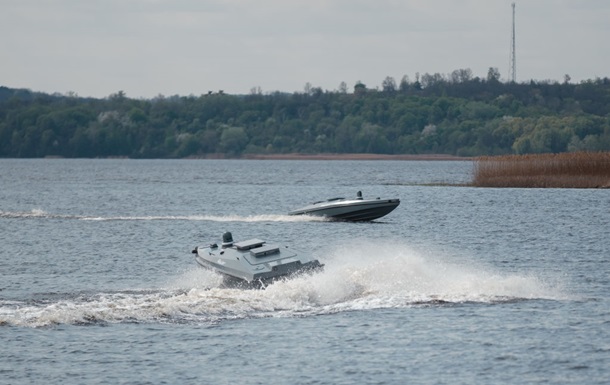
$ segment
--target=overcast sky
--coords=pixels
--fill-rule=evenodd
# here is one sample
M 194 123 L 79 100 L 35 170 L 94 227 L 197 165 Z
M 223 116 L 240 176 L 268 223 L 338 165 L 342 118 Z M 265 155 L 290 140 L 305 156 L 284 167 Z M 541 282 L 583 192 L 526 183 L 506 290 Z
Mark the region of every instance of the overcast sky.
M 122 90 L 130 98 L 150 98 L 160 95 L 198 95 L 219 90 L 232 94 L 248 94 L 253 87 L 260 87 L 264 93 L 275 91 L 302 92 L 306 83 L 332 92 L 344 81 L 351 89 L 358 80 L 370 88 L 380 87 L 386 77 L 391 75 L 398 83 L 405 74 L 413 81 L 417 73 L 448 74 L 457 69 L 472 69 L 474 76 L 486 77 L 489 67 L 497 67 L 503 79 L 508 79 L 512 13 L 511 0 L 0 0 L 0 85 L 52 93 L 74 92 L 80 96 L 104 97 Z M 528 0 L 516 1 L 516 39 L 517 81 L 542 80 L 563 81 L 566 74 L 575 82 L 610 76 L 610 0 Z

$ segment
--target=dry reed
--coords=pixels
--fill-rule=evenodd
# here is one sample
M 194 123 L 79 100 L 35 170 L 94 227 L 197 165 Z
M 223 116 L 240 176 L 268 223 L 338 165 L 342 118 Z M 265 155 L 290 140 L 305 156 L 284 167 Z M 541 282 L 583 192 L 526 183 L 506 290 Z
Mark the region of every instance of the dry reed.
M 473 186 L 481 187 L 519 187 L 542 188 L 610 188 L 610 152 L 576 152 L 574 153 L 515 155 L 482 157 L 475 158 Z

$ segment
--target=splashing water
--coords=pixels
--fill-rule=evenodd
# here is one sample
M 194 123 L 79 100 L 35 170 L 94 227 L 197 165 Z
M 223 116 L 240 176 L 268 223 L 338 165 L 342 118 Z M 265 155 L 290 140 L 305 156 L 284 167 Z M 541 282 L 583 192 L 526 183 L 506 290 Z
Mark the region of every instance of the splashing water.
M 176 277 L 162 289 L 132 291 L 74 296 L 58 300 L 31 302 L 0 301 L 0 325 L 11 325 L 37 327 L 58 324 L 83 324 L 141 322 L 211 323 L 232 319 L 297 316 L 327 314 L 347 311 L 434 305 L 468 303 L 492 304 L 518 300 L 546 299 L 557 300 L 565 298 L 559 287 L 546 285 L 535 276 L 505 275 L 475 266 L 459 266 L 446 262 L 439 258 L 428 258 L 404 245 L 389 244 L 381 245 L 368 241 L 360 241 L 347 245 L 339 245 L 321 260 L 325 265 L 325 271 L 311 275 L 304 275 L 275 282 L 263 290 L 224 289 L 220 275 L 202 268 L 194 268 Z

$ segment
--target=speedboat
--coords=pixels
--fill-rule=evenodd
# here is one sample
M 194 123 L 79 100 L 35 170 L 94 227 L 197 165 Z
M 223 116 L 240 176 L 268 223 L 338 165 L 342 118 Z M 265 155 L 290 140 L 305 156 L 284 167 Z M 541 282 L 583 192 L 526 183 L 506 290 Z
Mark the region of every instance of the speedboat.
M 288 215 L 304 215 L 323 216 L 334 220 L 353 221 L 371 221 L 387 215 L 397 207 L 400 203 L 400 199 L 363 199 L 361 191 L 358 191 L 356 198 L 350 199 L 339 197 L 313 203 L 302 208 L 289 212 Z
M 216 243 L 201 247 L 197 247 L 192 251 L 198 264 L 206 268 L 224 275 L 224 283 L 230 286 L 257 287 L 264 287 L 269 283 L 279 278 L 320 270 L 323 266 L 319 261 L 294 249 L 266 242 L 257 238 L 238 242 L 234 242 L 231 232 L 225 232 L 223 236 L 222 243 L 219 247 Z

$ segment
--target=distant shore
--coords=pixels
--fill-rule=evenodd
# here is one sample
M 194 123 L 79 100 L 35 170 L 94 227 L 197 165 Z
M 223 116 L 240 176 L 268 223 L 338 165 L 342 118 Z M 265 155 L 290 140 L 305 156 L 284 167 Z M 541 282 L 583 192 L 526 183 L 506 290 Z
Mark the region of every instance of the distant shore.
M 214 153 L 201 156 L 190 156 L 183 159 L 235 159 L 258 160 L 396 160 L 419 161 L 471 161 L 475 159 L 471 157 L 461 157 L 445 154 L 400 154 L 396 155 L 382 154 L 360 154 L 356 153 L 344 154 L 333 153 L 315 154 L 302 154 L 298 153 L 280 154 L 245 154 L 238 157 L 231 156 L 221 153 Z M 109 156 L 104 159 L 131 159 L 126 156 Z M 65 159 L 61 156 L 45 156 L 44 159 Z
M 471 160 L 474 158 L 460 157 L 444 154 L 401 154 L 397 155 L 379 154 L 334 154 L 330 153 L 322 154 L 307 154 L 292 153 L 288 154 L 248 154 L 241 157 L 243 159 L 268 160 L 425 160 L 460 161 Z

